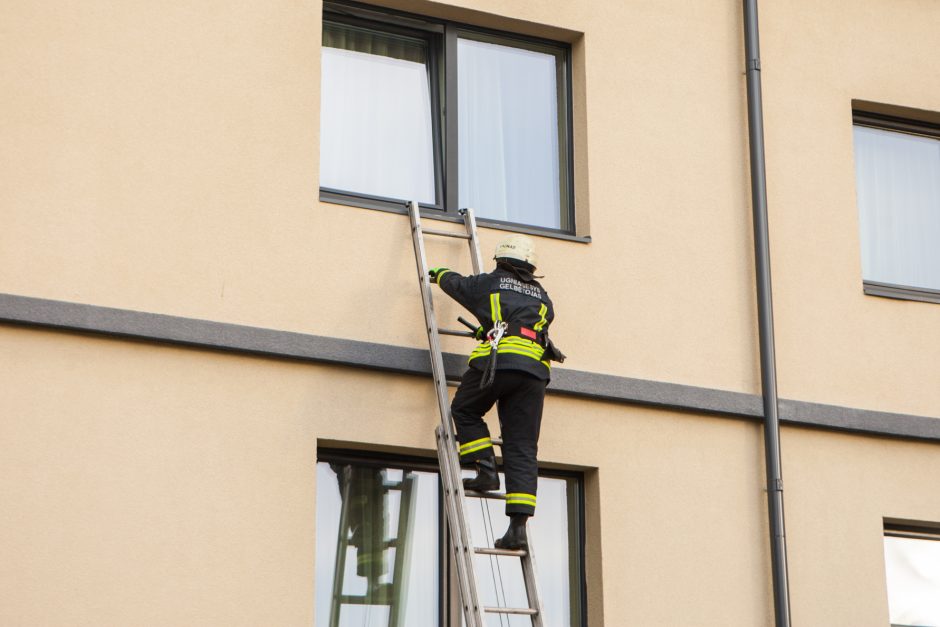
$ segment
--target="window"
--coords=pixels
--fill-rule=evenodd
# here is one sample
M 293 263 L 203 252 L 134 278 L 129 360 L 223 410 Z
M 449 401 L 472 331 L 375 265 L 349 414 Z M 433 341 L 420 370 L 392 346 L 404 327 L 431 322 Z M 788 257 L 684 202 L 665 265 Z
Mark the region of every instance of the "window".
M 940 205 L 940 126 L 909 122 L 895 118 L 855 112 L 854 134 L 855 159 L 863 276 L 866 293 L 877 295 L 933 302 L 940 302 Z
M 574 225 L 569 110 L 569 47 L 562 44 L 369 8 L 362 5 L 326 1 L 323 28 L 321 102 L 320 186 L 323 200 L 399 211 L 412 199 L 447 216 L 469 205 L 481 221 L 571 234 Z
M 458 607 L 450 607 L 450 599 L 456 599 L 457 585 L 448 563 L 447 538 L 436 462 L 395 458 L 378 459 L 334 451 L 321 451 L 317 466 L 316 624 L 325 626 L 420 627 L 461 624 Z M 584 626 L 581 533 L 581 485 L 579 477 L 568 473 L 539 477 L 539 510 L 529 524 L 533 544 L 537 546 L 540 584 L 545 611 L 558 626 Z M 527 606 L 518 558 L 477 556 L 477 567 L 481 599 L 485 605 Z M 502 510 L 502 502 L 471 500 L 467 513 L 476 544 L 490 543 L 503 532 L 508 521 Z M 528 617 L 493 616 L 494 625 L 530 624 Z
M 940 530 L 912 526 L 901 525 L 885 528 L 884 547 L 890 622 L 893 627 L 940 627 Z

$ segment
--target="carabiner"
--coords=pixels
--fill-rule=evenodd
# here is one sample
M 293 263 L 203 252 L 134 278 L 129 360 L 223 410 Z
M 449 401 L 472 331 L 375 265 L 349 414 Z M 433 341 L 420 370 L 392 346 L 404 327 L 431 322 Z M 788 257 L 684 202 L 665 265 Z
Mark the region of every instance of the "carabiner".
M 508 323 L 504 321 L 496 321 L 493 327 L 487 334 L 487 338 L 493 351 L 497 350 L 499 342 L 508 328 Z

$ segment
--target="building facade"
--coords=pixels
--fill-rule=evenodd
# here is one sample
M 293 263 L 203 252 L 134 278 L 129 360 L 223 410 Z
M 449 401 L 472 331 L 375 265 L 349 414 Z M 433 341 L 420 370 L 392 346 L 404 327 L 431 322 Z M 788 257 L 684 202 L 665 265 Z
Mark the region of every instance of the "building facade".
M 113 3 L 6 0 L 0 10 L 0 501 L 0 626 L 96 625 L 458 625 L 440 507 L 433 432 L 437 416 L 405 201 L 421 201 L 428 224 L 459 229 L 458 207 L 475 208 L 485 256 L 507 232 L 532 234 L 558 315 L 551 334 L 569 360 L 553 368 L 540 439 L 539 509 L 532 522 L 550 625 L 772 625 L 774 620 L 764 459 L 741 5 L 736 2 L 425 0 Z M 790 602 L 793 625 L 939 625 L 940 451 L 940 210 L 940 4 L 926 0 L 798 1 L 760 5 L 761 64 Z M 469 273 L 462 242 L 428 242 L 429 261 Z M 473 342 L 446 337 L 447 372 L 458 379 Z M 485 595 L 516 594 L 509 571 L 486 580 Z M 501 532 L 505 520 L 497 508 L 474 519 L 482 533 Z M 445 324 L 464 312 L 438 297 L 438 316 Z

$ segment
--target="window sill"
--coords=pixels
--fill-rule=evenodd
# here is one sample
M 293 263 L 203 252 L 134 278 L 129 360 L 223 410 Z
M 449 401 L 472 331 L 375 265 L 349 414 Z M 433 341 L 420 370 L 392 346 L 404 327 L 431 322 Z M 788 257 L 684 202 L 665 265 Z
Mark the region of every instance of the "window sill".
M 940 290 L 936 290 L 925 288 L 917 288 L 893 284 L 869 281 L 864 281 L 864 293 L 867 295 L 914 301 L 934 303 L 940 304 Z
M 403 201 L 378 197 L 349 194 L 335 190 L 321 188 L 319 198 L 321 202 L 369 209 L 407 215 L 407 203 Z M 477 226 L 482 227 L 582 243 L 591 243 L 591 236 L 579 236 L 559 230 L 516 224 L 483 218 L 477 218 Z M 462 223 L 462 219 L 455 215 L 446 213 L 439 207 L 421 204 L 422 218 L 431 219 L 455 223 Z

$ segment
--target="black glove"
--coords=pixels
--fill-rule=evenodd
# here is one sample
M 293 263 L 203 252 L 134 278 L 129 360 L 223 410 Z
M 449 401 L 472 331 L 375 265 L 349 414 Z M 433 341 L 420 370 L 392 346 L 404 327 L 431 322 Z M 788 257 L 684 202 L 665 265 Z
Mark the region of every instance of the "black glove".
M 435 268 L 431 268 L 428 273 L 429 278 L 432 282 L 437 283 L 438 277 L 450 269 L 443 267 L 437 267 Z
M 556 347 L 550 339 L 548 339 L 546 349 L 543 354 L 542 358 L 545 360 L 554 361 L 561 363 L 565 361 L 566 357 L 561 350 Z
M 486 339 L 487 334 L 485 329 L 480 325 L 475 331 L 474 338 L 479 341 Z

